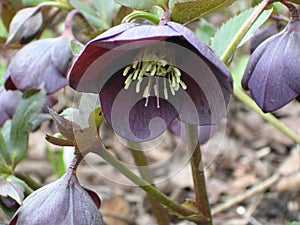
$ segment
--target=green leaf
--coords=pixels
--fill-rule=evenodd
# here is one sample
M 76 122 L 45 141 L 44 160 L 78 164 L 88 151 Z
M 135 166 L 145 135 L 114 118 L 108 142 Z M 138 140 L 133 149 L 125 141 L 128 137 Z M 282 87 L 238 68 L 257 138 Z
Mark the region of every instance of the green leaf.
M 206 43 L 209 44 L 211 42 L 211 38 L 213 37 L 216 31 L 216 28 L 211 24 L 206 21 L 207 20 L 201 19 L 199 22 L 199 26 L 195 29 L 195 33 L 198 37 L 200 39 Z
M 33 126 L 33 122 L 42 108 L 45 101 L 46 97 L 45 91 L 42 90 L 36 93 L 36 91 L 29 90 L 24 93 L 23 98 L 20 104 L 17 109 L 16 113 L 13 118 L 11 124 L 10 134 L 9 149 L 10 159 L 14 168 L 25 156 L 27 152 L 28 144 L 28 139 L 29 133 Z
M 6 66 L 5 65 L 1 65 L 0 63 L 0 85 L 1 87 L 4 83 L 4 79 L 6 71 Z
M 185 24 L 192 21 L 209 14 L 213 13 L 229 6 L 233 4 L 236 0 L 190 0 L 192 1 L 176 2 L 172 10 L 171 20 L 178 23 Z
M 287 222 L 286 225 L 300 225 L 300 222 L 294 222 L 296 221 L 292 222 Z
M 7 153 L 6 144 L 3 136 L 1 130 L 0 132 L 0 174 L 7 173 L 5 174 L 10 174 L 11 172 L 12 171 L 10 166 L 9 165 L 9 161 Z
M 156 5 L 167 6 L 168 2 L 168 0 L 116 0 L 114 1 L 124 6 L 135 9 L 140 10 L 144 10 L 148 9 L 152 6 Z
M 2 134 L 2 132 L 0 132 L 0 164 L 1 162 L 6 163 L 8 159 L 7 155 L 6 144 L 4 138 Z
M 240 29 L 246 22 L 253 12 L 255 11 L 256 7 L 248 10 L 232 18 L 225 23 L 217 32 L 212 41 L 211 47 L 215 50 L 218 55 L 221 56 L 226 50 L 230 43 L 234 40 Z M 268 10 L 265 10 L 255 22 L 247 33 L 239 44 L 239 46 L 241 46 L 252 37 L 259 27 L 268 19 L 272 12 L 272 9 Z
M 112 19 L 113 21 L 115 11 L 117 11 L 120 6 L 116 4 L 113 0 L 93 0 L 93 4 L 95 8 L 100 15 L 103 21 L 110 25 L 112 24 Z
M 66 170 L 65 163 L 64 165 L 63 151 L 62 149 L 58 150 L 55 152 L 54 152 L 48 148 L 47 149 L 47 153 L 48 159 L 52 167 L 54 173 L 57 178 L 59 178 L 65 174 Z
M 75 40 L 73 40 L 71 41 L 71 45 L 72 53 L 76 56 L 78 56 L 82 51 L 84 47 L 84 45 L 79 42 Z
M 238 57 L 239 59 L 231 71 L 233 76 L 234 84 L 235 85 L 240 88 L 242 88 L 241 85 L 242 78 L 246 67 L 249 60 L 249 55 L 244 55 L 240 57 Z
M 55 0 L 23 0 L 23 4 L 28 7 L 29 6 L 36 6 L 41 3 L 46 2 L 50 2 Z
M 85 2 L 78 0 L 70 0 L 70 5 L 79 10 L 83 15 L 88 22 L 93 26 L 100 29 L 107 29 L 108 27 L 108 26 L 105 21 L 102 20 L 97 13 L 95 8 Z

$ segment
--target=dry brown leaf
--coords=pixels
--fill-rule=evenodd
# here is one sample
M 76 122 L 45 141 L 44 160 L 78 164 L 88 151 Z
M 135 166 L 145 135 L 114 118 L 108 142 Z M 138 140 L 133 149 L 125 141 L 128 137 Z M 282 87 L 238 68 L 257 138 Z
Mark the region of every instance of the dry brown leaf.
M 106 225 L 130 225 L 130 223 L 126 222 L 132 215 L 129 203 L 124 196 L 115 196 L 115 197 L 111 199 L 104 203 L 101 207 L 101 211 Z

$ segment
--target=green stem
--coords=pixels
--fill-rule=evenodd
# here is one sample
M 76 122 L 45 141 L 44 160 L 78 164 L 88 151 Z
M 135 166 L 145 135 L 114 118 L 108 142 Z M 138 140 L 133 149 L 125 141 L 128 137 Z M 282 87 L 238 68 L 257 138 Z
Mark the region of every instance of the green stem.
M 122 23 L 128 23 L 135 19 L 139 19 L 139 18 L 147 20 L 151 22 L 156 25 L 158 25 L 160 23 L 160 19 L 154 15 L 150 13 L 142 11 L 135 11 L 131 13 L 130 14 L 123 18 Z
M 30 177 L 25 175 L 21 173 L 18 173 L 18 172 L 14 174 L 16 177 L 23 181 L 33 190 L 37 190 L 37 189 L 41 188 L 41 185 L 39 184 L 31 178 Z
M 187 217 L 194 214 L 194 212 L 176 203 L 167 196 L 158 190 L 146 181 L 135 174 L 112 155 L 109 153 L 101 143 L 99 143 L 100 145 L 101 146 L 97 148 L 92 150 L 90 150 L 101 157 L 129 179 L 135 184 L 137 185 L 146 192 L 152 197 L 156 199 L 171 210 L 175 212 L 184 217 Z
M 286 126 L 279 121 L 275 116 L 269 113 L 265 114 L 261 110 L 251 98 L 240 88 L 236 86 L 234 88 L 234 96 L 243 102 L 256 112 L 264 119 L 275 126 L 277 129 L 297 143 L 300 144 L 300 137 Z M 270 4 L 276 1 L 277 0 L 264 0 L 257 8 L 240 30 L 233 40 L 224 52 L 221 57 L 221 60 L 226 64 L 228 64 L 229 60 L 233 54 L 240 42 L 244 37 L 250 28 L 266 7 Z
M 269 113 L 264 113 L 256 104 L 241 88 L 237 87 L 235 87 L 234 92 L 234 96 L 247 105 L 253 110 L 258 113 L 261 117 L 270 123 L 274 126 L 280 131 L 294 141 L 295 143 L 300 144 L 300 138 L 295 132 L 290 129 L 276 118 L 273 114 Z
M 139 174 L 140 172 L 141 177 L 151 184 L 153 183 L 153 178 L 148 168 L 148 163 L 147 159 L 142 150 L 135 150 L 136 148 L 134 149 L 130 149 L 136 165 L 138 166 Z M 148 194 L 149 199 L 152 207 L 153 212 L 156 218 L 159 225 L 169 225 L 170 221 L 169 222 L 169 217 L 166 212 L 162 205 L 154 198 Z M 134 147 L 138 147 L 140 146 L 136 146 Z
M 24 188 L 24 192 L 26 196 L 27 194 L 27 196 L 31 194 L 33 191 L 28 185 L 28 184 L 21 179 L 17 177 L 12 175 L 13 176 L 10 176 L 7 180 L 11 181 L 20 185 Z
M 61 2 L 52 2 L 48 1 L 50 2 L 44 2 L 38 5 L 38 7 L 54 7 L 62 9 L 69 11 L 73 10 L 73 7 L 72 7 L 68 4 Z
M 190 162 L 191 164 L 192 173 L 194 186 L 194 190 L 196 198 L 196 205 L 199 210 L 200 213 L 205 217 L 207 221 L 206 225 L 212 225 L 212 219 L 208 197 L 206 189 L 205 178 L 203 166 L 202 157 L 199 141 L 198 134 L 198 127 L 192 125 L 186 124 L 185 128 L 186 128 L 187 145 L 188 147 L 189 153 L 191 156 Z
M 233 40 L 224 52 L 221 57 L 221 59 L 226 65 L 230 61 L 231 57 L 238 46 L 251 27 L 264 10 L 270 3 L 268 0 L 264 0 L 261 4 L 258 5 L 256 9 L 246 22 L 241 28 Z

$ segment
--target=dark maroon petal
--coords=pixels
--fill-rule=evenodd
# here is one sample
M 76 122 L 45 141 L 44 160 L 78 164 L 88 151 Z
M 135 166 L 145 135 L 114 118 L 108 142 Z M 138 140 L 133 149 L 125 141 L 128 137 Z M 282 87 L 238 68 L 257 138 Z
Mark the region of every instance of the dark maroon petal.
M 182 121 L 192 125 L 210 125 L 218 123 L 224 116 L 226 112 L 227 106 L 229 100 L 230 94 L 226 88 L 215 79 L 212 77 L 208 77 L 213 74 L 210 74 L 209 72 L 202 74 L 196 81 L 185 73 L 182 79 L 187 86 L 184 97 L 180 112 L 179 119 Z
M 197 50 L 199 54 L 203 59 L 211 68 L 214 72 L 214 74 L 231 93 L 232 93 L 233 88 L 232 83 L 233 82 L 230 71 L 229 70 L 213 50 L 207 45 L 203 42 L 190 30 L 184 26 L 181 25 L 177 23 L 172 22 L 168 22 L 167 25 L 172 28 L 184 37 L 188 42 L 191 45 Z
M 85 188 L 84 189 L 89 195 L 90 196 L 97 207 L 99 209 L 101 205 L 101 200 L 97 194 L 93 191 L 89 189 Z
M 133 27 L 138 26 L 138 24 L 134 23 L 125 23 L 118 25 L 111 28 L 106 31 L 98 36 L 94 39 L 89 42 L 90 43 L 94 42 L 98 42 L 100 40 L 106 39 L 112 37 L 121 33 Z
M 152 44 L 151 40 L 156 41 L 163 40 L 171 36 L 179 36 L 179 34 L 172 29 L 166 26 L 137 25 L 135 24 L 124 24 L 112 28 L 107 31 L 88 43 L 80 56 L 76 60 L 72 67 L 68 77 L 71 87 L 75 88 L 78 91 L 93 92 L 97 93 L 100 87 L 93 86 L 102 83 L 94 80 L 99 80 L 99 75 L 103 76 L 103 72 L 107 70 L 107 65 L 111 68 L 122 68 L 119 66 L 110 66 L 114 63 L 118 63 L 119 58 L 135 49 Z M 127 65 L 132 62 L 132 58 L 129 57 L 126 61 L 128 61 Z M 131 58 L 131 62 L 127 60 Z M 124 59 L 120 61 L 123 63 Z
M 254 65 L 250 64 L 248 67 L 252 69 L 252 71 L 246 69 L 245 73 L 251 74 L 248 84 L 249 89 L 254 99 L 261 109 L 265 112 L 275 111 L 297 97 L 298 94 L 289 87 L 287 83 L 284 75 L 287 69 L 284 64 L 284 57 L 283 53 L 287 46 L 287 39 L 289 34 L 285 32 L 271 42 L 269 44 L 265 49 L 259 59 L 253 61 L 257 61 Z
M 136 93 L 134 82 L 126 91 L 124 88 L 125 77 L 121 74 L 123 70 L 121 70 L 119 74 L 117 74 L 110 80 L 100 93 L 100 100 L 104 115 L 105 115 L 108 122 L 117 134 L 124 138 L 134 142 L 148 141 L 158 136 L 164 132 L 170 124 L 178 115 L 177 111 L 174 106 L 164 99 L 159 99 L 160 108 L 157 108 L 157 98 L 150 96 L 147 108 L 145 104 L 146 99 L 142 98 L 142 93 Z M 146 78 L 141 85 L 141 90 L 143 90 L 148 81 Z
M 118 35 L 110 38 L 105 41 L 114 42 L 125 42 L 129 41 L 130 42 L 138 40 L 157 40 L 155 39 L 161 40 L 170 37 L 182 36 L 181 35 L 173 29 L 167 26 L 163 26 L 145 25 L 139 25 L 141 26 L 137 26 L 133 27 Z

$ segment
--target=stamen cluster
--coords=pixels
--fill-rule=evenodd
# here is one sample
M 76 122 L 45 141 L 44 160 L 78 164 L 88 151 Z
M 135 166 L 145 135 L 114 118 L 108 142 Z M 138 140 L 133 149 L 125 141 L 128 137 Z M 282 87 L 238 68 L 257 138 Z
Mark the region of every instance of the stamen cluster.
M 157 108 L 161 107 L 160 106 L 159 101 L 160 96 L 159 89 L 159 83 L 157 78 L 160 77 L 167 78 L 163 80 L 163 90 L 165 99 L 168 99 L 169 94 L 168 93 L 167 83 L 168 81 L 170 91 L 172 95 L 176 94 L 180 87 L 184 90 L 186 90 L 187 86 L 181 79 L 181 73 L 179 69 L 174 66 L 166 60 L 166 54 L 149 52 L 147 50 L 140 53 L 133 62 L 133 63 L 125 68 L 123 72 L 123 76 L 127 76 L 127 79 L 125 81 L 125 89 L 128 89 L 132 82 L 136 80 L 136 93 L 140 92 L 141 85 L 143 78 L 147 77 L 149 78 L 148 83 L 146 87 L 143 92 L 143 97 L 146 98 L 145 106 L 147 106 L 149 98 L 151 94 L 151 90 L 154 89 L 154 94 L 157 98 Z

